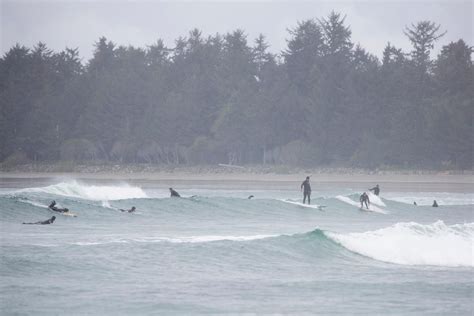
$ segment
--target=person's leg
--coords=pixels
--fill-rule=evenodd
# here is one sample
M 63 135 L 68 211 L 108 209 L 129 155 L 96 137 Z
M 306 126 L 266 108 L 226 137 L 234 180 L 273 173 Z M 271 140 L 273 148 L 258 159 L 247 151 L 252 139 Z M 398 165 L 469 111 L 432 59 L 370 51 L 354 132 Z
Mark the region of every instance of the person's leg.
M 303 204 L 305 204 L 306 199 L 307 195 L 305 191 L 304 193 Z
M 311 193 L 308 193 L 308 205 L 311 204 L 310 199 L 311 201 L 310 197 Z

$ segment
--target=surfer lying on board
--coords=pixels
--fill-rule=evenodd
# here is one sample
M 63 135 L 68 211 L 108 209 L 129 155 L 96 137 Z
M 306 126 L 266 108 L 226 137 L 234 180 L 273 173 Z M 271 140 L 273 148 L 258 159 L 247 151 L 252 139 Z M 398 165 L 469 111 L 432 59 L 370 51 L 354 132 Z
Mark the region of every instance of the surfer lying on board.
M 180 197 L 180 194 L 172 188 L 169 188 L 170 192 L 170 196 L 173 197 Z
M 367 209 L 369 209 L 368 205 L 370 204 L 370 200 L 369 197 L 365 191 L 360 197 L 361 208 L 363 208 L 363 204 L 365 203 Z
M 128 210 L 120 209 L 122 212 L 127 212 L 131 213 L 135 211 L 136 209 L 133 205 L 132 208 Z
M 305 202 L 307 197 L 308 199 L 308 204 L 310 204 L 311 187 L 310 182 L 310 178 L 311 177 L 307 176 L 305 181 L 301 184 L 301 189 L 303 189 L 304 196 L 303 201 L 303 205 Z
M 67 208 L 60 208 L 56 207 L 56 202 L 53 200 L 49 206 L 47 207 L 53 211 L 62 213 L 69 212 L 69 209 Z
M 23 222 L 22 224 L 38 225 L 42 225 L 51 224 L 55 221 L 56 217 L 54 216 L 53 216 L 49 219 L 44 221 L 40 221 L 32 223 L 27 223 Z

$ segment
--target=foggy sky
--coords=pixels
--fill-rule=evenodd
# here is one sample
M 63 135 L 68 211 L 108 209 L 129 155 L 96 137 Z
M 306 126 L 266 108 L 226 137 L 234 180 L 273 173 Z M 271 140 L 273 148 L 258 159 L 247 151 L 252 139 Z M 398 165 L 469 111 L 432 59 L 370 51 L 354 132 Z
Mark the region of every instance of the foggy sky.
M 351 26 L 353 43 L 358 43 L 370 52 L 380 57 L 383 49 L 388 41 L 405 51 L 410 51 L 410 45 L 403 32 L 404 27 L 418 21 L 429 20 L 441 24 L 441 29 L 449 31 L 435 47 L 435 54 L 442 45 L 463 38 L 469 45 L 473 45 L 473 33 L 472 29 L 473 5 L 471 1 L 418 1 L 414 3 L 410 1 L 305 1 L 286 2 L 254 1 L 225 1 L 199 2 L 181 1 L 177 2 L 165 1 L 104 1 L 96 2 L 88 0 L 76 1 L 24 1 L 0 0 L 1 33 L 0 46 L 1 56 L 16 43 L 31 47 L 40 41 L 45 42 L 49 48 L 58 51 L 67 47 L 74 48 L 78 47 L 84 62 L 92 56 L 94 42 L 103 36 L 119 45 L 130 45 L 145 47 L 162 38 L 168 47 L 174 47 L 174 40 L 181 36 L 186 36 L 190 30 L 196 27 L 201 30 L 205 36 L 228 32 L 239 28 L 245 30 L 250 45 L 260 32 L 266 36 L 272 52 L 279 53 L 286 48 L 286 41 L 289 37 L 287 29 L 296 27 L 297 22 L 305 19 L 326 17 L 332 9 L 347 16 L 345 24 Z

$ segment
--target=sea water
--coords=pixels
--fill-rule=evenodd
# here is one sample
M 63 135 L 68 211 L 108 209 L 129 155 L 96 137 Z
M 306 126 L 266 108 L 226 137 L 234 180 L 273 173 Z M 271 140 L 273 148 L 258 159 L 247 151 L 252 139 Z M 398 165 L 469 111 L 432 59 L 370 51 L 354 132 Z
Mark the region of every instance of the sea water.
M 472 315 L 474 310 L 474 254 L 473 193 L 433 192 L 382 192 L 381 197 L 371 196 L 371 210 L 360 210 L 358 199 L 360 193 L 349 187 L 334 187 L 313 192 L 312 207 L 302 206 L 299 188 L 271 189 L 193 185 L 176 188 L 184 198 L 170 198 L 166 187 L 149 183 L 142 185 L 112 182 L 61 180 L 37 183 L 30 179 L 4 180 L 0 189 L 0 288 L 0 315 L 71 315 L 268 314 L 313 315 L 322 314 Z M 68 207 L 77 217 L 64 216 L 46 209 L 53 199 L 61 207 Z M 24 225 L 20 223 L 44 220 L 53 215 L 57 218 L 53 225 Z M 119 211 L 133 206 L 138 210 L 133 213 Z M 435 198 L 439 208 L 429 206 Z

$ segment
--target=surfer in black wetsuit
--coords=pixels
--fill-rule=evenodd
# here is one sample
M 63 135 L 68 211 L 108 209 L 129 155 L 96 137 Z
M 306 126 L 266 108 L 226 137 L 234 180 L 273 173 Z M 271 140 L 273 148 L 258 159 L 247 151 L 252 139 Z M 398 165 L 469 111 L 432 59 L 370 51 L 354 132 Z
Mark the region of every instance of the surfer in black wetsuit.
M 378 196 L 380 192 L 380 189 L 378 184 L 373 188 L 369 189 L 369 191 L 373 191 L 375 195 L 376 195 Z
M 248 197 L 249 200 L 253 198 L 255 196 L 251 195 L 249 196 Z
M 180 197 L 180 194 L 172 188 L 169 188 L 170 193 L 170 197 Z
M 136 209 L 133 205 L 132 208 L 128 210 L 120 209 L 122 212 L 127 212 L 131 213 L 135 212 Z
M 32 223 L 27 223 L 23 222 L 22 224 L 38 225 L 42 225 L 51 224 L 55 221 L 56 217 L 54 216 L 53 216 L 49 219 L 44 221 L 40 221 Z
M 438 207 L 437 201 L 435 200 L 434 199 L 432 207 Z
M 60 208 L 56 207 L 56 201 L 55 203 L 54 199 L 48 207 L 49 209 L 53 211 L 62 213 L 69 212 L 69 209 L 67 208 Z
M 303 201 L 303 205 L 305 202 L 307 197 L 308 199 L 308 204 L 310 204 L 311 187 L 310 182 L 310 178 L 311 177 L 307 176 L 305 181 L 301 184 L 301 188 L 303 191 L 304 196 Z
M 361 208 L 363 208 L 364 203 L 366 207 L 368 209 L 369 209 L 368 205 L 370 204 L 370 200 L 369 197 L 365 191 L 360 197 Z

